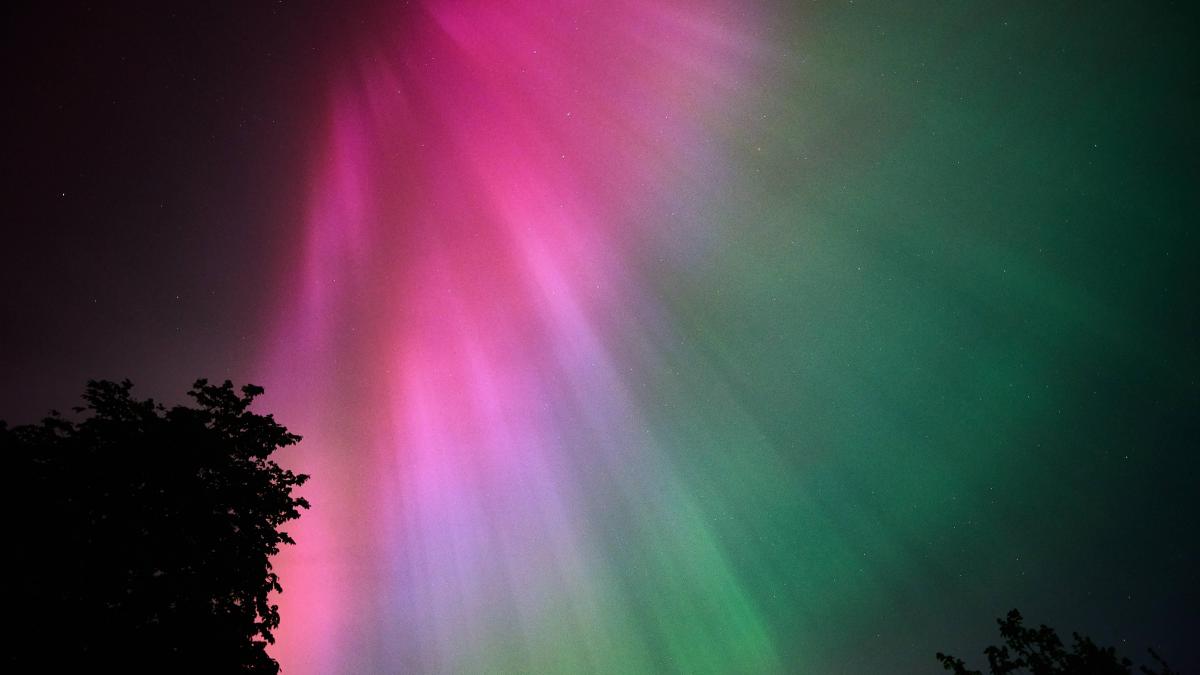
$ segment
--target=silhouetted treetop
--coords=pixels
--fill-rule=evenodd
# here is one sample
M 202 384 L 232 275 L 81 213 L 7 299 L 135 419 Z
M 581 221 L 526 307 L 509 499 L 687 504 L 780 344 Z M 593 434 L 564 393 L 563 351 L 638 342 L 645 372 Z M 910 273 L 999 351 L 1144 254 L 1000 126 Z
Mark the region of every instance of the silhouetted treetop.
M 251 403 L 264 389 L 249 384 L 237 391 L 229 380 L 218 386 L 199 379 L 188 393 L 196 405 L 167 408 L 149 399 L 138 400 L 128 382 L 89 381 L 77 422 L 55 413 L 38 424 L 8 428 L 0 422 L 0 447 L 13 468 L 10 513 L 17 514 L 17 649 L 8 655 L 9 662 L 45 670 L 59 670 L 86 663 L 88 672 L 114 665 L 118 671 L 277 673 L 278 666 L 264 650 L 280 620 L 277 606 L 270 603 L 270 593 L 283 591 L 269 558 L 294 540 L 279 528 L 309 506 L 292 492 L 309 478 L 282 468 L 269 458 L 275 450 L 301 440 L 269 416 L 251 412 Z
M 1133 662 L 1127 658 L 1119 657 L 1113 647 L 1099 647 L 1088 637 L 1073 633 L 1074 643 L 1069 651 L 1054 630 L 1044 624 L 1035 629 L 1022 626 L 1023 618 L 1017 609 L 1012 609 L 1004 619 L 997 619 L 1004 642 L 1003 646 L 990 646 L 985 649 L 991 675 L 1011 675 L 1019 673 L 1034 675 L 1132 675 Z M 938 652 L 936 657 L 946 670 L 953 671 L 955 675 L 983 675 L 982 671 L 968 669 L 962 659 Z M 1144 665 L 1138 669 L 1143 675 L 1178 675 L 1151 648 L 1149 652 L 1159 669 L 1152 670 Z

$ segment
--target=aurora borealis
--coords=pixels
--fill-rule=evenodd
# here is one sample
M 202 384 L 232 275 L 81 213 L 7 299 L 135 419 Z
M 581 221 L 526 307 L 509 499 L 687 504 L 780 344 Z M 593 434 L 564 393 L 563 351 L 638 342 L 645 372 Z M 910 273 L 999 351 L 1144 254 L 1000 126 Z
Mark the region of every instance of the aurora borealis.
M 36 38 L 51 19 L 30 9 L 9 50 L 34 55 L 28 74 L 16 76 L 9 175 L 3 342 L 4 410 L 31 417 L 68 399 L 86 377 L 127 377 L 166 399 L 198 375 L 264 384 L 263 408 L 306 439 L 282 460 L 314 476 L 305 493 L 314 506 L 290 531 L 300 543 L 280 554 L 282 624 L 273 651 L 287 673 L 936 673 L 936 650 L 974 656 L 992 639 L 993 619 L 1016 605 L 1033 621 L 1088 633 L 1136 658 L 1152 645 L 1184 672 L 1200 664 L 1188 650 L 1200 620 L 1194 523 L 1198 434 L 1197 84 L 1193 9 L 1120 3 L 606 2 L 375 1 L 332 9 L 310 2 L 153 15 L 127 26 L 117 10 L 71 12 L 62 54 Z

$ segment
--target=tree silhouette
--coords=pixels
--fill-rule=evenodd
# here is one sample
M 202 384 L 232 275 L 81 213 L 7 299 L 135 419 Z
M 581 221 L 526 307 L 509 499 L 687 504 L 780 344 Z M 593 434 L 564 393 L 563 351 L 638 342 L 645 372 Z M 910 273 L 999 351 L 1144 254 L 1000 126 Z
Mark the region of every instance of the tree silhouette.
M 1128 658 L 1118 657 L 1113 647 L 1098 647 L 1090 638 L 1073 633 L 1074 643 L 1069 652 L 1053 629 L 1044 624 L 1034 629 L 1022 626 L 1023 618 L 1017 609 L 1012 609 L 1004 619 L 997 619 L 1004 642 L 1003 646 L 990 646 L 985 649 L 991 675 L 1007 675 L 1026 672 L 1032 675 L 1132 675 L 1133 663 Z M 938 652 L 936 657 L 946 670 L 953 671 L 955 675 L 983 675 L 981 671 L 968 669 L 962 659 Z M 1178 675 L 1150 648 L 1149 653 L 1160 669 L 1153 670 L 1143 665 L 1138 671 L 1146 675 Z
M 291 492 L 308 478 L 283 469 L 268 457 L 277 449 L 301 440 L 271 418 L 248 410 L 261 388 L 245 385 L 238 394 L 229 380 L 218 386 L 199 379 L 189 393 L 196 405 L 169 408 L 131 396 L 131 382 L 90 381 L 84 393 L 83 421 L 73 422 L 54 412 L 40 424 L 8 428 L 0 421 L 0 447 L 11 468 L 8 511 L 16 529 L 13 582 L 16 605 L 8 615 L 17 625 L 6 660 L 21 672 L 65 671 L 278 673 L 278 665 L 264 650 L 280 620 L 277 606 L 269 604 L 269 592 L 282 590 L 269 558 L 284 544 L 295 543 L 280 527 L 309 505 Z

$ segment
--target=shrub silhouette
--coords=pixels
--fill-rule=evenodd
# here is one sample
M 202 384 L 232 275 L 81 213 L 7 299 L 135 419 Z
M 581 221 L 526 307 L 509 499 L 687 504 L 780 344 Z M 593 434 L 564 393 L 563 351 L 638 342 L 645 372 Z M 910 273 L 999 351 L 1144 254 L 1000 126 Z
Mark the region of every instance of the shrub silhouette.
M 1090 638 L 1073 633 L 1074 643 L 1069 652 L 1053 629 L 1044 624 L 1034 629 L 1022 626 L 1023 618 L 1017 609 L 1012 609 L 1004 619 L 997 619 L 1004 642 L 1004 646 L 990 646 L 985 649 L 991 675 L 1007 675 L 1019 673 L 1034 675 L 1132 675 L 1133 662 L 1117 655 L 1113 647 L 1098 647 Z M 955 675 L 983 675 L 981 671 L 968 669 L 962 659 L 938 652 L 936 657 L 946 670 L 953 671 Z M 1178 675 L 1152 650 L 1148 650 L 1160 670 L 1141 666 L 1138 671 L 1146 675 Z
M 63 671 L 277 673 L 278 665 L 264 650 L 280 620 L 277 607 L 269 603 L 269 592 L 282 590 L 269 558 L 284 544 L 295 543 L 280 527 L 309 505 L 291 491 L 307 480 L 268 459 L 274 450 L 301 440 L 270 417 L 250 412 L 251 401 L 264 390 L 256 386 L 211 385 L 199 379 L 189 393 L 196 405 L 169 408 L 131 396 L 131 382 L 90 381 L 84 393 L 83 421 L 73 422 L 54 412 L 40 424 L 8 428 L 0 421 L 0 447 L 12 470 L 8 506 L 17 533 L 13 556 L 16 605 L 10 615 L 17 625 L 7 660 L 24 672 Z

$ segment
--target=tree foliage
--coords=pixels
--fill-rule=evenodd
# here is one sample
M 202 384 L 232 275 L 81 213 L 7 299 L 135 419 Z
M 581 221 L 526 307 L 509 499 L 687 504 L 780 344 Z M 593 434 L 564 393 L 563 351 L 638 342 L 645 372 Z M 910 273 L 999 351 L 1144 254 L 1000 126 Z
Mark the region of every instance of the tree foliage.
M 1035 629 L 1022 626 L 1023 618 L 1017 609 L 1012 609 L 1004 619 L 997 619 L 1005 645 L 987 647 L 984 652 L 987 657 L 991 675 L 1014 675 L 1020 673 L 1035 675 L 1132 675 L 1133 661 L 1118 655 L 1113 647 L 1099 647 L 1088 637 L 1073 633 L 1074 643 L 1069 651 L 1052 628 L 1042 625 Z M 943 667 L 957 675 L 983 675 L 981 671 L 968 669 L 962 659 L 938 652 L 936 657 Z M 1178 675 L 1152 650 L 1148 650 L 1157 665 L 1155 671 L 1142 665 L 1138 671 L 1145 675 Z
M 14 551 L 17 636 L 7 658 L 28 673 L 64 670 L 134 672 L 213 672 L 276 673 L 279 667 L 264 650 L 281 618 L 268 595 L 283 590 L 269 560 L 282 544 L 295 543 L 280 527 L 309 505 L 291 492 L 307 480 L 268 459 L 275 450 L 301 440 L 269 416 L 250 412 L 251 402 L 264 390 L 254 386 L 213 385 L 199 379 L 189 393 L 195 405 L 167 407 L 131 396 L 131 382 L 89 381 L 78 423 L 55 413 L 39 424 L 8 428 L 0 421 L 0 447 L 13 467 L 9 511 L 17 532 Z

